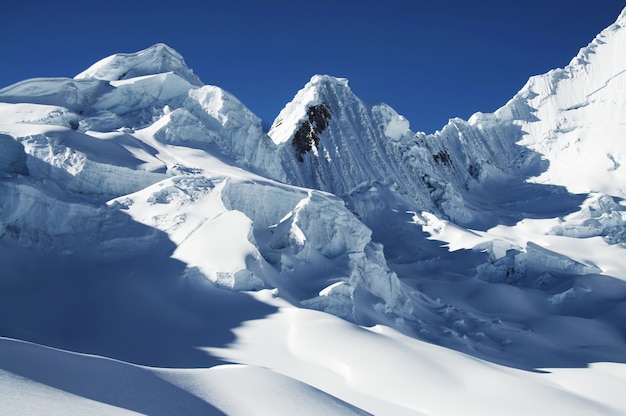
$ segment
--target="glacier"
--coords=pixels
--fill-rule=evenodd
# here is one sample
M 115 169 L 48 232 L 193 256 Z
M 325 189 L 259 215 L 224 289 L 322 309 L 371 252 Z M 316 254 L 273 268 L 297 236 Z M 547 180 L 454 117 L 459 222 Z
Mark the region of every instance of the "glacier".
M 252 409 L 281 413 L 370 414 L 457 414 L 462 410 L 495 415 L 514 402 L 516 413 L 620 414 L 626 411 L 626 401 L 607 392 L 626 388 L 626 259 L 626 187 L 624 177 L 626 9 L 566 66 L 532 78 L 510 101 L 492 114 L 476 113 L 469 120 L 453 119 L 436 133 L 413 132 L 408 120 L 384 103 L 364 103 L 343 78 L 315 74 L 284 108 L 266 133 L 259 118 L 231 93 L 201 81 L 173 48 L 160 43 L 139 52 L 111 55 L 72 78 L 36 78 L 0 88 L 0 390 L 14 397 L 32 393 L 34 402 L 8 401 L 0 409 L 37 413 L 61 395 L 68 407 L 50 408 L 54 414 L 113 411 L 167 414 L 170 408 L 118 396 L 101 384 L 83 388 L 85 371 L 103 372 L 113 379 L 128 377 L 143 385 L 129 390 L 182 401 L 191 414 L 245 414 Z M 578 381 L 591 376 L 603 389 L 594 389 Z M 545 402 L 530 403 L 520 397 L 533 393 Z M 254 394 L 243 399 L 238 379 Z M 268 399 L 290 391 L 290 400 Z M 450 393 L 460 398 L 459 404 L 447 403 Z M 40 370 L 28 367 L 28 360 L 37 360 Z

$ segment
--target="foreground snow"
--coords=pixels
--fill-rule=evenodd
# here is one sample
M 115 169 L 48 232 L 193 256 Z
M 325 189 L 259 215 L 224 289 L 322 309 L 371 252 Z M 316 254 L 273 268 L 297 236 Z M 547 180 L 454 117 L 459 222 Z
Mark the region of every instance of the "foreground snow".
M 454 119 L 436 134 L 412 133 L 408 121 L 384 104 L 366 104 L 352 92 L 346 79 L 317 75 L 288 104 L 265 135 L 259 119 L 232 95 L 218 87 L 204 85 L 176 52 L 162 43 L 139 52 L 105 58 L 74 78 L 42 78 L 23 81 L 0 90 L 0 336 L 0 412 L 4 414 L 252 414 L 616 414 L 626 414 L 626 401 L 620 393 L 626 386 L 626 214 L 623 160 L 626 11 L 566 67 L 532 79 L 513 99 L 494 114 L 476 114 L 468 121 Z
M 237 341 L 223 349 L 210 349 L 210 353 L 238 363 L 193 369 L 163 369 L 139 366 L 100 357 L 67 352 L 4 338 L 0 340 L 2 354 L 0 378 L 4 399 L 0 406 L 2 414 L 117 414 L 138 413 L 160 415 L 179 413 L 190 414 L 377 414 L 412 415 L 473 413 L 491 415 L 506 413 L 511 415 L 567 413 L 573 415 L 618 415 L 623 413 L 624 405 L 620 392 L 626 388 L 626 365 L 602 363 L 583 369 L 549 369 L 544 373 L 528 372 L 495 365 L 405 336 L 387 327 L 377 326 L 365 329 L 319 312 L 300 309 L 272 299 L 270 292 L 264 291 L 254 295 L 279 307 L 278 311 L 265 319 L 249 321 L 236 329 Z

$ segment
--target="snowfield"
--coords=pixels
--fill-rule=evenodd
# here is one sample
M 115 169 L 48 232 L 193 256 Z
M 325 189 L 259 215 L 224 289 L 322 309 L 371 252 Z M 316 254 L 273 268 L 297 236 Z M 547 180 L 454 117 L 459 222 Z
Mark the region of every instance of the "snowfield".
M 0 90 L 0 413 L 10 415 L 139 414 L 484 415 L 521 414 L 626 415 L 626 176 L 623 171 L 626 157 L 626 8 L 614 24 L 605 29 L 565 67 L 531 78 L 518 94 L 493 114 L 477 113 L 468 120 L 453 119 L 434 135 L 411 131 L 408 120 L 383 103 L 364 103 L 350 89 L 348 79 L 316 74 L 288 103 L 265 134 L 259 118 L 229 92 L 201 82 L 176 51 L 163 44 L 105 58 L 73 78 L 31 78 Z

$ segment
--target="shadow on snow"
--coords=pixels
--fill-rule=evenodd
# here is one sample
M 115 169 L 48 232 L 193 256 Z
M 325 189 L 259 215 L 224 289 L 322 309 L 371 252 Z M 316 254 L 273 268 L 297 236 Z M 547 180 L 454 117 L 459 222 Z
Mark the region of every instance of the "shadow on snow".
M 120 228 L 133 235 L 152 235 L 157 243 L 148 247 L 130 248 L 128 252 L 105 256 L 80 249 L 81 241 L 77 240 L 74 254 L 20 247 L 7 237 L 0 240 L 0 335 L 77 352 L 100 355 L 138 364 L 159 367 L 208 367 L 223 363 L 199 348 L 206 347 L 223 347 L 235 340 L 231 330 L 247 320 L 260 319 L 276 310 L 244 293 L 217 288 L 204 279 L 185 277 L 186 264 L 170 257 L 175 247 L 165 233 L 132 221 L 127 215 L 119 212 Z M 83 244 L 89 247 L 88 236 L 83 236 Z
M 626 323 L 623 318 L 626 313 L 626 282 L 610 276 L 593 274 L 583 275 L 553 273 L 549 280 L 543 281 L 541 270 L 528 270 L 523 278 L 515 283 L 483 281 L 476 267 L 489 261 L 487 254 L 481 251 L 462 249 L 450 252 L 443 242 L 432 239 L 412 219 L 412 214 L 404 208 L 382 214 L 363 219 L 373 231 L 373 240 L 383 244 L 389 266 L 409 289 L 415 309 L 414 319 L 405 321 L 404 331 L 411 336 L 492 362 L 512 367 L 533 371 L 549 368 L 585 367 L 594 362 L 613 362 L 626 363 Z

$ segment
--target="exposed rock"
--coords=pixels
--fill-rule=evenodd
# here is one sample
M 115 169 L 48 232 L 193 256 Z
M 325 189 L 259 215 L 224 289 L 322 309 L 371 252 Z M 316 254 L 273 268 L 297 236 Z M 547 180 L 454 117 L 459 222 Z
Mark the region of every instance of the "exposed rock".
M 319 143 L 319 134 L 326 129 L 331 118 L 332 119 L 328 105 L 323 103 L 318 105 L 310 106 L 307 111 L 308 118 L 295 133 L 292 143 L 296 151 L 297 158 L 299 162 L 303 162 L 303 154 L 308 152 L 317 147 Z

